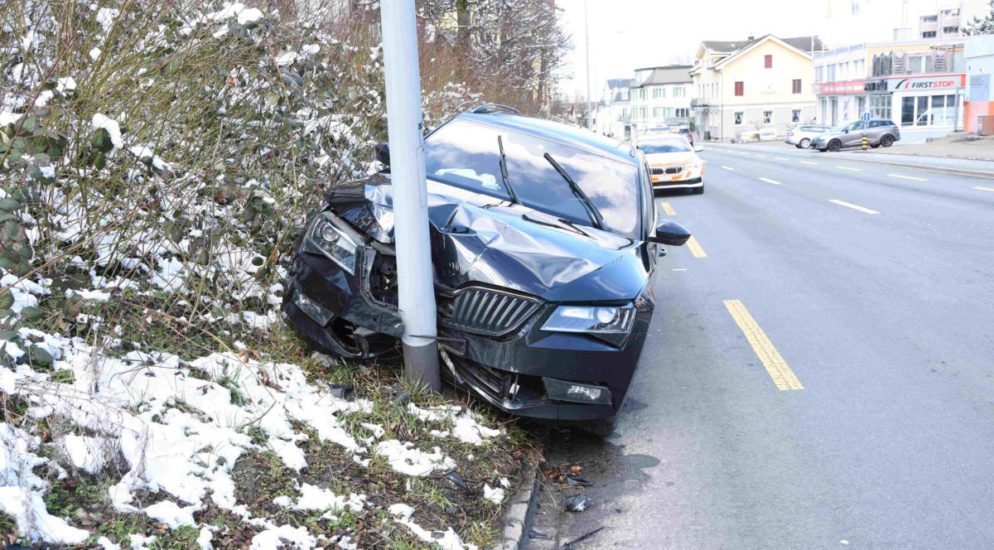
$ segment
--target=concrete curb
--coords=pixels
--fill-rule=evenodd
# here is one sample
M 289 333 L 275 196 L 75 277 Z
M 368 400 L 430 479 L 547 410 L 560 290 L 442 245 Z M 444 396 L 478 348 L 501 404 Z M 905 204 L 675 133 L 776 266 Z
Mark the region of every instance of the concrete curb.
M 994 179 L 994 170 L 990 171 L 984 171 L 970 170 L 946 167 L 929 166 L 916 163 L 898 162 L 878 159 L 858 158 L 863 154 L 860 152 L 849 152 L 835 153 L 840 158 L 853 161 L 930 171 L 935 172 L 989 179 Z M 750 144 L 733 144 L 705 142 L 716 146 L 720 149 L 734 149 L 743 145 L 747 146 Z M 945 157 L 930 157 L 933 158 L 947 158 Z
M 966 176 L 983 178 L 994 179 L 994 171 L 989 172 L 943 167 L 926 166 L 919 164 L 913 164 L 875 159 L 869 159 L 859 158 L 860 153 L 843 153 L 844 157 L 848 160 L 900 167 Z
M 535 453 L 530 453 L 524 460 L 522 482 L 510 501 L 510 505 L 502 518 L 503 530 L 500 542 L 495 545 L 494 549 L 505 550 L 517 550 L 522 547 L 527 535 L 526 529 L 534 513 L 538 491 L 538 482 L 537 477 L 539 456 Z

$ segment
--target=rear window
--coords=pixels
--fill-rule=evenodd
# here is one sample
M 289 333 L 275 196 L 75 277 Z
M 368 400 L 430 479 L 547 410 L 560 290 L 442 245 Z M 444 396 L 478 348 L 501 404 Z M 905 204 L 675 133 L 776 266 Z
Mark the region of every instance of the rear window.
M 511 198 L 501 179 L 498 135 L 502 139 L 507 161 L 508 179 L 520 202 L 525 205 L 585 225 L 593 225 L 582 203 L 572 192 L 568 184 L 543 156 L 548 152 L 577 183 L 603 217 L 606 229 L 634 239 L 640 239 L 639 177 L 636 165 L 618 161 L 587 151 L 500 127 L 454 119 L 435 132 L 425 141 L 425 165 L 427 178 L 506 199 Z

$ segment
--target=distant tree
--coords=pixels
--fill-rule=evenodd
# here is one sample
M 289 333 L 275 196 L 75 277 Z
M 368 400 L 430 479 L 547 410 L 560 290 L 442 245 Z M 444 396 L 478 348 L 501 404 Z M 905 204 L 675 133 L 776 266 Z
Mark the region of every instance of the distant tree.
M 965 35 L 975 35 L 994 34 L 994 0 L 989 0 L 990 10 L 988 14 L 982 18 L 978 17 L 974 17 L 964 28 Z

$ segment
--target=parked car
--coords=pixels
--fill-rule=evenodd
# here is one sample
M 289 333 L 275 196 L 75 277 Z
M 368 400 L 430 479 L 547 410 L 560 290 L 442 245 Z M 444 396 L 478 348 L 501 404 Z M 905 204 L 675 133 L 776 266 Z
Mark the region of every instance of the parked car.
M 847 147 L 861 146 L 864 135 L 868 138 L 868 144 L 875 148 L 880 146 L 889 147 L 895 142 L 900 140 L 900 130 L 892 121 L 884 119 L 875 119 L 868 121 L 856 121 L 833 129 L 813 139 L 810 147 L 823 151 L 838 151 Z
M 801 124 L 789 129 L 786 134 L 785 138 L 785 142 L 789 144 L 793 144 L 798 148 L 808 148 L 815 137 L 832 129 L 828 125 L 808 124 Z
M 696 194 L 702 194 L 704 190 L 704 173 L 703 160 L 697 155 L 693 146 L 683 137 L 678 134 L 668 136 L 655 136 L 641 140 L 637 146 L 644 154 L 648 165 L 653 191 L 668 189 L 689 189 Z
M 694 147 L 694 143 L 693 132 L 688 128 L 681 128 L 676 132 L 682 136 Z
M 456 116 L 424 138 L 428 210 L 438 312 L 438 339 L 445 380 L 508 413 L 556 422 L 580 422 L 596 433 L 608 434 L 628 392 L 652 317 L 655 299 L 652 281 L 662 245 L 684 245 L 691 234 L 676 222 L 658 220 L 643 154 L 627 145 L 562 124 L 526 117 L 507 109 L 487 106 Z M 307 225 L 288 276 L 283 308 L 293 326 L 312 344 L 338 358 L 375 359 L 394 355 L 403 330 L 399 314 L 390 174 L 384 171 L 331 191 L 322 210 Z M 379 159 L 389 163 L 388 149 L 379 147 Z

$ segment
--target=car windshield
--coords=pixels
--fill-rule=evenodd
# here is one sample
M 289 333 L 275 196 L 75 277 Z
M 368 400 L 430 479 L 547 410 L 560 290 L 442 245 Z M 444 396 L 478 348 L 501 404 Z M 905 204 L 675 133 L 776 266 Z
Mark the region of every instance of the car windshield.
M 692 150 L 689 144 L 683 140 L 667 140 L 667 141 L 651 143 L 640 143 L 637 147 L 645 153 L 648 154 L 669 153 L 680 152 L 688 152 Z
M 510 200 L 512 196 L 502 181 L 498 135 L 503 144 L 509 181 L 519 202 L 525 205 L 583 225 L 593 225 L 588 211 L 563 177 L 545 158 L 546 153 L 552 156 L 577 184 L 603 218 L 605 229 L 635 239 L 640 239 L 639 184 L 638 167 L 591 152 L 509 129 L 456 119 L 448 123 L 429 136 L 425 143 L 425 165 L 427 177 L 440 182 Z

